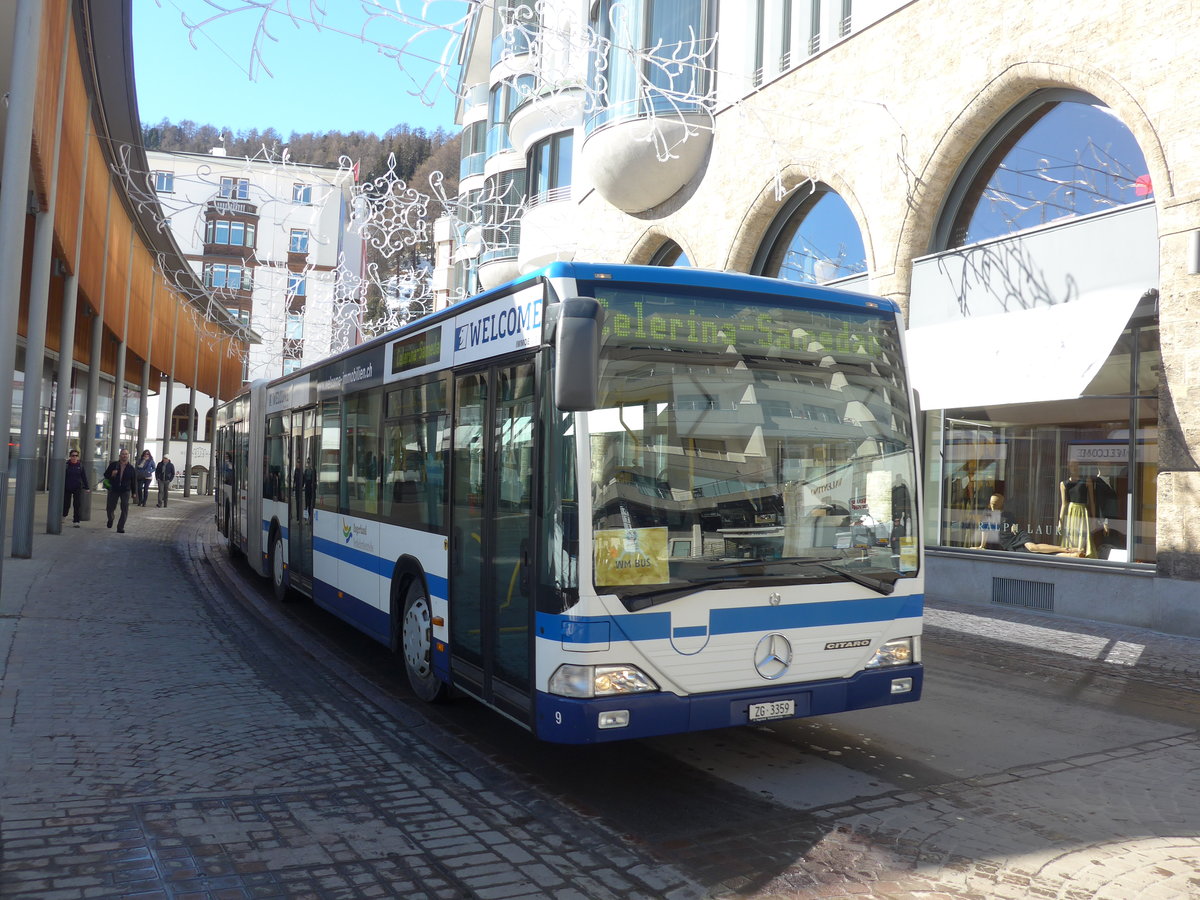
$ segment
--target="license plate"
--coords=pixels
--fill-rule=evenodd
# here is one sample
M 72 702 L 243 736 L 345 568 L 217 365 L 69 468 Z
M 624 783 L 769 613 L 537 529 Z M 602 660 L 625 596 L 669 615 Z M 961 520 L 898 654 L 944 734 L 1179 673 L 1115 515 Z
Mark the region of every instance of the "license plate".
M 749 708 L 749 721 L 755 722 L 794 717 L 795 713 L 795 701 L 790 699 L 763 703 L 751 704 Z

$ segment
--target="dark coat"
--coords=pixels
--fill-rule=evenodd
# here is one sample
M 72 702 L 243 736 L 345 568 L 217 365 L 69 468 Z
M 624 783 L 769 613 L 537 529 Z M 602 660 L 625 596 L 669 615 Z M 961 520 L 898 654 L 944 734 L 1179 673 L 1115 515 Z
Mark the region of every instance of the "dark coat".
M 174 479 L 176 472 L 174 465 L 169 460 L 159 461 L 155 471 L 155 476 L 158 481 L 170 481 Z
M 138 474 L 136 467 L 132 462 L 126 463 L 123 476 L 119 476 L 120 468 L 120 461 L 111 461 L 105 471 L 103 477 L 109 479 L 110 485 L 109 490 L 118 493 L 131 492 L 135 490 Z
M 86 469 L 80 462 L 73 464 L 68 461 L 66 465 L 65 482 L 65 490 L 69 493 L 79 490 L 89 490 L 90 486 Z

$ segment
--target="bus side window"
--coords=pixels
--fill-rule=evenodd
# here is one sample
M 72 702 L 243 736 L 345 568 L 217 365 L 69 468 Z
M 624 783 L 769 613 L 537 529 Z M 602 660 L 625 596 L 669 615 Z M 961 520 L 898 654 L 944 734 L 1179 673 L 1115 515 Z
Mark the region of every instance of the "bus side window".
M 378 389 L 361 393 L 346 399 L 342 445 L 340 480 L 345 507 L 349 512 L 374 515 L 379 511 L 378 499 L 379 469 L 376 454 L 379 450 L 377 424 L 381 417 L 382 394 Z
M 340 400 L 326 400 L 321 404 L 319 450 L 317 465 L 317 477 L 316 504 L 318 508 L 333 511 L 339 511 L 339 498 L 343 500 L 341 508 L 345 506 L 344 497 L 339 497 L 341 490 L 340 458 L 341 428 Z
M 283 417 L 275 416 L 268 420 L 265 453 L 265 465 L 263 487 L 263 497 L 269 500 L 286 501 L 288 484 L 285 473 L 286 437 L 283 432 Z

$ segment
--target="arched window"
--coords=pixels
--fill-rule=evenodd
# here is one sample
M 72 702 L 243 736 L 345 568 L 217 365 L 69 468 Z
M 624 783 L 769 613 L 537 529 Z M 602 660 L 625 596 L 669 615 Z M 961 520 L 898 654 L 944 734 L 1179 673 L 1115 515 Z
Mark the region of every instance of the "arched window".
M 678 244 L 668 240 L 656 250 L 648 263 L 653 266 L 672 267 L 691 267 L 690 261 Z
M 195 438 L 198 419 L 196 412 L 187 404 L 180 404 L 173 409 L 171 420 L 171 428 L 170 432 L 171 440 L 187 440 L 189 434 Z
M 204 440 L 208 441 L 212 441 L 215 434 L 214 415 L 214 411 L 211 407 L 205 415 L 205 421 Z
M 779 213 L 765 237 L 753 266 L 753 273 L 800 283 L 822 283 L 866 272 L 865 250 L 859 226 L 845 201 L 827 186 L 818 184 L 811 189 L 798 188 Z
M 1102 211 L 1143 200 L 1153 194 L 1146 162 L 1132 134 L 1108 107 L 1092 96 L 1075 91 L 1049 90 L 1033 94 L 1007 114 L 973 153 L 948 199 L 935 238 L 935 250 L 955 248 L 1056 221 Z

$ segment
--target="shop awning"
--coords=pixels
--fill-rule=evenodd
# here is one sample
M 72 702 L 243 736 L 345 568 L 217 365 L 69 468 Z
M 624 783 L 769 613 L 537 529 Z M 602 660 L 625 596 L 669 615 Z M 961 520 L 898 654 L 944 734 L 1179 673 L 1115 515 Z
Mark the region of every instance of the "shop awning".
M 908 330 L 906 340 L 911 376 L 923 409 L 965 408 L 1078 398 L 1101 368 L 1138 303 L 1145 288 L 1126 286 L 1091 292 L 1071 302 L 996 315 L 962 319 Z

